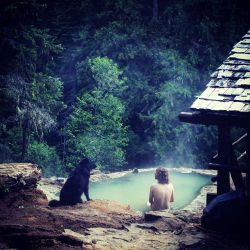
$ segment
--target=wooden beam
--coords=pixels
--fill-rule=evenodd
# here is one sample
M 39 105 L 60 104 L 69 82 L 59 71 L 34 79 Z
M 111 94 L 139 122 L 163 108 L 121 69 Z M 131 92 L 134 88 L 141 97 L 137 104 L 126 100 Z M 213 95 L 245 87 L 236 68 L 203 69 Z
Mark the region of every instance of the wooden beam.
M 237 159 L 237 161 L 243 160 L 241 159 L 244 158 L 247 154 L 245 150 Z
M 250 125 L 247 130 L 247 135 L 246 146 L 247 162 L 247 166 L 250 170 Z M 249 197 L 250 195 L 250 173 L 247 173 L 246 176 L 246 192 Z
M 247 133 L 244 134 L 238 139 L 232 143 L 232 146 L 234 146 L 241 142 L 243 139 L 247 137 Z
M 245 191 L 245 187 L 242 175 L 242 173 L 238 171 L 232 170 L 231 169 L 230 173 L 236 190 L 239 191 Z M 239 166 L 236 155 L 233 149 L 233 145 L 234 144 L 230 145 L 230 152 L 231 150 L 230 157 L 230 165 L 233 166 L 237 166 L 235 167 L 239 168 Z
M 235 166 L 230 165 L 226 165 L 215 163 L 209 163 L 208 166 L 209 169 L 216 170 L 225 170 L 238 172 L 245 173 L 250 173 L 250 168 L 246 167 L 239 166 L 233 165 Z
M 246 115 L 239 113 L 226 112 L 222 113 L 218 112 L 213 112 L 213 113 L 206 111 L 195 111 L 191 112 L 181 112 L 178 116 L 181 122 L 184 122 L 194 124 L 215 125 L 224 126 L 228 126 L 232 127 L 234 126 L 243 128 L 247 128 L 250 124 L 250 117 L 249 113 Z
M 230 163 L 230 159 L 229 159 L 231 151 L 230 148 L 231 144 L 230 139 L 230 127 L 228 126 L 218 126 L 218 162 L 223 165 L 227 165 Z M 230 191 L 230 182 L 229 171 L 226 169 L 218 169 L 217 180 L 217 194 L 219 195 Z
M 221 164 L 213 164 L 213 163 L 208 166 L 211 168 L 215 168 L 219 171 L 225 170 L 230 172 L 234 185 L 236 190 L 243 191 L 245 191 L 245 188 L 243 179 L 242 174 L 242 168 L 239 167 L 238 163 L 237 158 L 233 149 L 233 145 L 235 145 L 245 138 L 246 136 L 245 134 L 242 136 L 232 144 L 231 145 L 230 138 L 230 132 L 229 130 L 227 138 L 226 136 L 224 143 L 225 141 L 224 149 L 223 149 L 223 145 L 219 145 L 219 149 L 221 146 L 221 150 L 225 151 L 226 155 L 220 155 L 220 159 L 219 156 L 219 152 L 218 155 L 218 159 L 220 163 Z M 243 169 L 245 172 L 246 170 L 247 169 Z
M 241 142 L 245 137 L 246 139 L 247 133 L 243 134 L 242 136 L 232 143 L 232 146 L 234 146 Z M 244 153 L 240 155 L 240 157 L 236 160 L 239 160 L 243 157 L 245 156 L 245 151 Z M 216 159 L 218 156 L 218 152 L 217 154 L 213 156 L 213 159 Z

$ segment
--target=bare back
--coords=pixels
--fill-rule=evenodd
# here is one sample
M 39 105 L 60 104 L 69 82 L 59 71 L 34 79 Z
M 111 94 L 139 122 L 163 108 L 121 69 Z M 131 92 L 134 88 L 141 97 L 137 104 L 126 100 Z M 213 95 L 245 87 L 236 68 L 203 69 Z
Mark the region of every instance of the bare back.
M 163 184 L 157 183 L 158 184 L 153 184 L 150 189 L 149 201 L 151 204 L 151 209 L 154 210 L 159 210 L 170 209 L 170 203 L 174 201 L 173 189 L 173 185 L 171 183 L 167 184 Z

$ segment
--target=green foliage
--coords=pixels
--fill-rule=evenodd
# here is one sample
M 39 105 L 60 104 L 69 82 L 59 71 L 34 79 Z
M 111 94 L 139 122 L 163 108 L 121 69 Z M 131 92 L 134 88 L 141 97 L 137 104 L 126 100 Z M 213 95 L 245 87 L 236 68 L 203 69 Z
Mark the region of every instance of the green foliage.
M 88 63 L 94 80 L 95 80 L 96 85 L 95 87 L 105 95 L 110 94 L 114 95 L 118 95 L 123 91 L 125 90 L 124 82 L 126 82 L 121 77 L 122 73 L 119 69 L 117 64 L 113 63 L 109 58 L 105 57 L 97 57 L 93 59 L 89 59 Z
M 13 53 L 8 55 L 12 65 L 13 69 L 6 68 L 5 74 L 0 75 L 1 93 L 5 96 L 4 103 L 4 107 L 8 107 L 8 112 L 6 112 L 3 123 L 7 130 L 18 130 L 18 136 L 11 136 L 5 135 L 4 143 L 9 140 L 16 140 L 16 144 L 20 146 L 18 151 L 15 145 L 6 147 L 8 154 L 13 154 L 12 158 L 18 161 L 23 161 L 25 157 L 29 142 L 32 137 L 36 137 L 37 140 L 42 141 L 45 134 L 51 131 L 56 125 L 58 115 L 64 107 L 62 100 L 63 92 L 63 88 L 62 83 L 58 77 L 51 75 L 53 66 L 53 57 L 62 50 L 61 45 L 56 43 L 54 37 L 50 35 L 46 29 L 41 29 L 30 26 L 24 26 L 20 25 L 6 34 L 11 37 L 12 41 L 11 45 Z
M 0 144 L 1 149 L 0 152 L 0 157 L 1 162 L 17 162 L 20 160 L 21 156 L 22 148 L 21 144 L 22 138 L 21 129 L 17 126 L 15 126 L 11 128 L 8 128 L 3 122 L 0 132 L 1 137 Z
M 184 157 L 185 149 L 186 142 L 184 143 L 186 137 L 190 137 L 192 133 L 192 130 L 183 124 L 179 123 L 177 115 L 184 110 L 186 106 L 190 104 L 192 99 L 192 94 L 195 89 L 194 81 L 199 79 L 197 71 L 185 60 L 180 57 L 176 51 L 171 50 L 161 53 L 158 60 L 161 65 L 162 74 L 164 74 L 166 79 L 171 79 L 163 82 L 159 90 L 155 92 L 155 102 L 147 116 L 144 116 L 144 119 L 150 119 L 152 124 L 151 131 L 152 131 L 149 140 L 149 144 L 152 148 L 152 151 L 156 153 L 156 158 L 163 160 L 168 160 L 173 161 L 173 158 L 179 159 L 179 164 Z
M 53 147 L 48 146 L 46 143 L 36 142 L 38 141 L 34 141 L 29 145 L 27 153 L 26 161 L 34 163 L 39 165 L 42 169 L 43 174 L 46 176 L 57 175 L 57 176 L 62 174 L 62 166 L 58 155 L 57 154 L 56 149 Z
M 67 0 L 2 1 L 0 13 L 0 162 L 24 161 L 28 155 L 29 159 L 38 159 L 45 168 L 49 165 L 47 173 L 62 169 L 71 170 L 84 155 L 90 158 L 102 169 L 116 169 L 132 165 L 171 162 L 176 165 L 187 164 L 202 167 L 216 147 L 216 132 L 214 128 L 181 124 L 178 120 L 178 113 L 188 109 L 197 94 L 204 89 L 210 74 L 225 58 L 231 48 L 249 28 L 250 17 L 248 4 L 244 1 L 208 0 L 158 1 L 157 18 L 153 18 L 152 4 L 142 0 L 110 0 L 90 1 Z M 59 163 L 54 166 L 48 161 L 56 158 L 58 154 L 63 167 Z
M 116 169 L 120 166 L 124 165 L 125 161 L 125 154 L 124 149 L 127 142 L 126 133 L 126 129 L 123 124 L 122 119 L 124 112 L 124 106 L 119 98 L 113 95 L 118 95 L 123 89 L 124 81 L 120 79 L 121 73 L 117 65 L 106 57 L 102 58 L 98 57 L 88 61 L 89 65 L 94 81 L 93 86 L 93 90 L 83 94 L 77 99 L 77 103 L 74 111 L 71 116 L 67 127 L 67 131 L 70 147 L 74 147 L 74 155 L 69 159 L 79 159 L 84 155 L 93 160 L 99 168 L 106 169 Z

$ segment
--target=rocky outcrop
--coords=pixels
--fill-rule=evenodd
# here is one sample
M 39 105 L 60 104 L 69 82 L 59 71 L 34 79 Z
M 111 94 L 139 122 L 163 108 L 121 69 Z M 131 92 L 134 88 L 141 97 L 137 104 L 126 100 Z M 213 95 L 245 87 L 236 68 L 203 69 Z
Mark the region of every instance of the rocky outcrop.
M 53 209 L 46 206 L 47 201 L 42 192 L 37 191 L 33 193 L 33 200 L 27 199 L 26 193 L 18 194 L 19 200 L 15 197 L 11 195 L 10 199 L 5 199 L 0 206 L 0 243 L 0 249 L 16 248 L 21 249 L 46 249 L 46 247 L 54 249 L 81 249 L 87 245 L 95 244 L 95 240 L 88 241 L 87 236 L 94 232 L 93 239 L 99 235 L 95 235 L 97 228 L 111 232 L 116 230 L 122 232 L 132 223 L 137 223 L 142 221 L 142 217 L 126 206 L 110 201 L 94 201 L 86 202 L 80 205 L 74 206 L 66 206 Z M 16 198 L 14 204 L 11 204 L 13 197 Z M 37 200 L 36 205 L 34 205 L 35 196 Z M 23 195 L 21 199 L 19 198 Z
M 0 249 L 94 249 L 163 249 L 246 249 L 248 241 L 240 241 L 232 236 L 221 235 L 204 229 L 200 226 L 200 213 L 192 212 L 188 210 L 174 211 L 147 212 L 144 216 L 132 210 L 128 205 L 124 205 L 114 201 L 96 200 L 84 202 L 75 206 L 65 206 L 54 208 L 48 207 L 47 195 L 51 192 L 60 191 L 60 186 L 55 184 L 51 185 L 49 181 L 41 183 L 41 181 L 36 189 L 36 183 L 41 177 L 41 173 L 38 167 L 26 164 L 23 168 L 27 174 L 23 174 L 18 165 L 16 174 L 27 183 L 33 183 L 27 185 L 23 184 L 17 185 L 8 184 L 9 189 L 0 199 Z M 4 168 L 0 168 L 0 176 L 4 176 L 8 183 L 14 183 L 8 179 L 7 174 L 3 169 L 8 169 L 8 165 L 5 164 Z M 15 165 L 10 165 L 12 176 L 15 176 Z M 46 195 L 40 190 L 38 188 L 46 189 Z M 1 182 L 6 186 L 5 182 Z
M 41 171 L 37 165 L 29 163 L 10 163 L 8 164 L 0 164 L 0 194 L 3 195 L 6 193 L 17 190 L 22 189 L 28 188 L 32 188 L 36 187 L 37 183 L 41 178 Z
M 86 202 L 75 206 L 64 206 L 56 208 L 51 208 L 47 206 L 48 202 L 46 197 L 42 191 L 35 189 L 29 189 L 16 192 L 10 193 L 1 200 L 0 209 L 0 249 L 4 249 L 3 244 L 7 248 L 30 249 L 42 249 L 48 247 L 55 249 L 64 249 L 71 248 L 82 249 L 84 241 L 74 235 L 81 235 L 81 238 L 85 238 L 85 235 L 88 234 L 89 228 L 95 228 L 99 227 L 105 229 L 124 230 L 124 228 L 132 223 L 138 223 L 143 220 L 142 216 L 133 211 L 127 206 L 111 201 L 102 201 L 98 200 Z
M 36 165 L 30 164 L 2 164 L 0 167 L 0 177 L 3 193 L 0 204 L 0 249 L 7 249 L 11 248 L 24 249 L 42 249 L 48 247 L 54 249 L 82 249 L 84 241 L 75 235 L 82 235 L 81 238 L 88 233 L 88 229 L 97 227 L 119 230 L 124 230 L 124 228 L 132 223 L 140 223 L 143 219 L 141 215 L 132 210 L 127 205 L 123 205 L 113 201 L 104 201 L 98 200 L 86 202 L 75 206 L 64 206 L 56 208 L 52 208 L 48 207 L 48 203 L 47 196 L 40 190 L 36 188 L 38 180 L 41 180 L 41 171 Z M 54 185 L 50 185 L 55 190 L 60 190 L 60 186 Z M 42 185 L 49 185 L 49 181 Z
M 94 170 L 96 171 L 92 174 L 91 173 L 90 180 L 90 181 L 94 182 L 106 180 L 107 180 L 112 178 L 108 175 L 110 174 L 106 174 L 98 170 Z

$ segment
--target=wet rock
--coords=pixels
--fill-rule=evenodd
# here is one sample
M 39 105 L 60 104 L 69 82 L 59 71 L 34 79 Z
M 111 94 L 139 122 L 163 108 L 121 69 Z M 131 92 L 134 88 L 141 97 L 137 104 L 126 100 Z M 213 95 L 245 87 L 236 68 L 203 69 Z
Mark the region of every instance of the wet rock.
M 212 185 L 208 185 L 203 187 L 202 188 L 199 195 L 188 205 L 181 210 L 187 211 L 185 212 L 188 213 L 199 213 L 199 216 L 203 215 L 202 214 L 203 209 L 205 208 L 206 204 L 207 193 L 216 193 L 217 191 L 217 185 L 213 184 Z
M 126 174 L 131 174 L 131 170 L 127 170 L 129 171 L 125 171 L 119 172 L 110 173 L 107 175 L 111 178 L 118 178 L 128 175 Z
M 144 216 L 146 221 L 148 222 L 150 221 L 154 221 L 160 218 L 164 218 L 162 217 L 168 218 L 172 218 L 175 216 L 167 210 L 162 210 L 160 211 L 152 211 L 146 212 Z
M 100 171 L 98 171 L 94 172 L 94 173 L 90 175 L 90 181 L 92 182 L 96 182 L 110 179 L 111 177 L 107 174 L 104 173 Z
M 178 168 L 169 168 L 169 170 L 183 173 L 196 173 L 204 175 L 215 176 L 217 175 L 217 171 L 216 170 L 200 169 L 193 168 L 187 167 L 180 167 Z
M 145 213 L 145 220 L 146 222 L 150 222 L 150 224 L 146 224 L 146 226 L 153 226 L 155 230 L 160 231 L 164 231 L 175 232 L 179 231 L 183 229 L 185 225 L 185 222 L 177 217 L 173 215 L 173 214 L 166 210 L 161 210 L 163 211 L 152 211 Z
M 91 174 L 90 172 L 91 175 L 95 174 L 99 174 L 103 173 L 99 170 L 93 169 L 95 170 L 91 170 Z
M 56 183 L 56 177 L 52 179 L 50 178 L 42 178 L 41 181 L 38 182 L 38 188 L 43 191 L 44 194 L 46 194 L 47 198 L 49 201 L 53 199 L 58 199 L 59 195 L 59 193 L 62 187 Z
M 57 177 L 59 178 L 56 178 L 56 183 L 62 186 L 65 184 L 66 180 L 66 178 L 61 177 Z
M 139 173 L 139 170 L 136 168 L 135 167 L 132 171 L 132 173 L 136 173 L 135 174 Z

